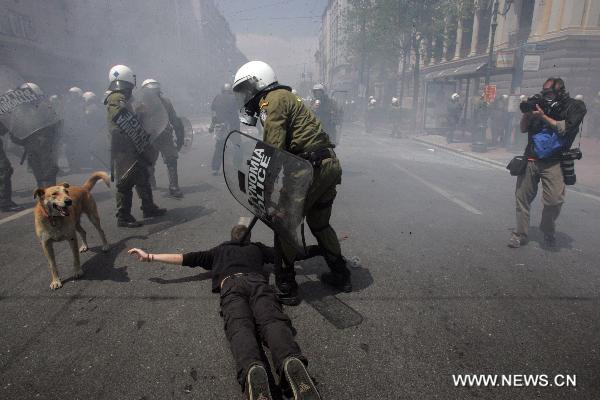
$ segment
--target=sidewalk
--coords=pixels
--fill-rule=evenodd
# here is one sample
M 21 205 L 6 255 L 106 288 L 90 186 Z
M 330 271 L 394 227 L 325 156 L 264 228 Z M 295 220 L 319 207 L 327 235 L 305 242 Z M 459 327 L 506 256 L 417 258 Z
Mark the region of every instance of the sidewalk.
M 584 157 L 580 160 L 576 161 L 575 168 L 577 179 L 577 183 L 570 189 L 591 193 L 595 195 L 600 195 L 600 140 L 593 138 L 583 138 L 581 141 L 581 149 Z M 488 151 L 484 153 L 473 152 L 471 149 L 471 142 L 465 142 L 447 144 L 445 136 L 423 134 L 413 137 L 413 139 L 424 144 L 460 154 L 464 156 L 504 167 L 507 165 L 514 156 L 523 154 L 520 152 L 512 152 L 502 147 L 497 148 L 489 147 Z

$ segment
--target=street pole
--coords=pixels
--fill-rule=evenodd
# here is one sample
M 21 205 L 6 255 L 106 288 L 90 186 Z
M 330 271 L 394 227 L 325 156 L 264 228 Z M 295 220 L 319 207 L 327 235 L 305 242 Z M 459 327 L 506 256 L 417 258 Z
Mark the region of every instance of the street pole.
M 485 78 L 485 84 L 487 87 L 490 83 L 494 59 L 493 55 L 494 51 L 494 47 L 495 35 L 498 23 L 497 24 L 497 19 L 499 4 L 499 0 L 494 0 L 492 12 L 491 26 L 488 59 Z M 481 123 L 481 127 L 478 139 L 472 143 L 472 150 L 476 152 L 487 152 L 487 122 L 489 118 L 489 103 L 485 109 Z

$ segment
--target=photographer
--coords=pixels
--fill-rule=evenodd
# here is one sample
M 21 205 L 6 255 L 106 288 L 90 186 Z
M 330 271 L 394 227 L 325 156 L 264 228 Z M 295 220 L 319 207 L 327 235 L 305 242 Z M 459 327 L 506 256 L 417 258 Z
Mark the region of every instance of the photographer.
M 565 182 L 561 165 L 561 154 L 565 151 L 569 150 L 577 135 L 587 109 L 583 101 L 570 98 L 566 91 L 564 81 L 560 78 L 549 78 L 545 81 L 541 93 L 530 98 L 521 104 L 521 110 L 523 114 L 520 124 L 521 132 L 528 134 L 528 143 L 524 153 L 523 165 L 518 174 L 516 189 L 516 229 L 509 240 L 508 247 L 517 248 L 526 243 L 530 217 L 530 206 L 537 193 L 538 183 L 542 182 L 543 196 L 542 201 L 544 206 L 540 228 L 544 235 L 544 243 L 550 247 L 555 246 L 555 223 L 564 200 L 565 192 Z M 550 155 L 541 154 L 536 137 L 537 135 L 552 133 L 557 144 Z

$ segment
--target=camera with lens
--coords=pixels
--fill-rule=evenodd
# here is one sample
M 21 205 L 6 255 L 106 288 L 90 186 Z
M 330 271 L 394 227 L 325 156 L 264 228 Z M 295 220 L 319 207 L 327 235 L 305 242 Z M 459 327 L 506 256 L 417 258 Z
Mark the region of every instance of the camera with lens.
M 575 165 L 575 160 L 579 160 L 583 157 L 580 148 L 570 149 L 571 150 L 563 151 L 560 155 L 560 165 L 563 175 L 563 180 L 566 185 L 574 185 L 576 182 Z
M 538 93 L 530 97 L 526 100 L 520 103 L 520 109 L 522 113 L 526 113 L 536 111 L 536 106 L 540 107 L 546 115 L 553 117 L 556 119 L 559 115 L 561 109 L 559 100 L 553 99 L 549 99 Z

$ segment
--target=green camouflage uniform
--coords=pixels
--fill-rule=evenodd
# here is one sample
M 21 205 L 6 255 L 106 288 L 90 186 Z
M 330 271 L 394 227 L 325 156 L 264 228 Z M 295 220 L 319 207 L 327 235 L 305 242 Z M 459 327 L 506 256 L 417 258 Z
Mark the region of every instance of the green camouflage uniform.
M 141 209 L 145 212 L 150 212 L 157 208 L 153 201 L 152 189 L 150 185 L 148 167 L 156 157 L 157 151 L 150 144 L 144 154 L 138 154 L 132 141 L 112 120 L 122 108 L 126 108 L 133 113 L 132 106 L 123 93 L 119 92 L 113 92 L 106 98 L 108 126 L 111 139 L 111 163 L 114 168 L 114 174 L 116 178 L 116 185 L 117 191 L 116 196 L 117 218 L 126 218 L 131 215 L 132 199 L 132 189 L 135 188 L 142 203 Z M 134 168 L 132 173 L 127 181 L 121 181 L 122 177 L 130 168 L 137 159 L 138 163 Z
M 13 169 L 8 158 L 4 150 L 4 144 L 2 138 L 6 133 L 6 129 L 0 124 L 0 207 L 3 207 L 12 205 L 12 189 L 11 178 L 13 171 Z
M 264 128 L 264 141 L 276 147 L 290 152 L 296 155 L 321 149 L 334 147 L 315 115 L 299 98 L 288 90 L 280 88 L 268 92 L 259 101 L 261 123 Z M 336 196 L 336 185 L 341 183 L 342 170 L 338 159 L 334 156 L 323 160 L 321 166 L 314 169 L 313 181 L 309 189 L 305 202 L 304 212 L 308 226 L 318 242 L 319 246 L 329 265 L 337 260 L 341 259 L 341 250 L 339 241 L 336 233 L 330 225 L 330 220 L 333 202 Z M 285 264 L 289 267 L 293 265 L 296 255 L 296 251 L 293 245 L 280 241 L 280 247 Z
M 161 133 L 152 144 L 157 151 L 150 173 L 154 177 L 154 166 L 158 157 L 158 153 L 160 153 L 167 168 L 169 176 L 169 188 L 179 188 L 177 168 L 178 160 L 178 152 L 184 142 L 184 129 L 179 117 L 178 117 L 170 100 L 161 96 L 161 100 L 168 114 L 170 126 Z M 173 139 L 173 133 L 175 134 L 176 143 Z

